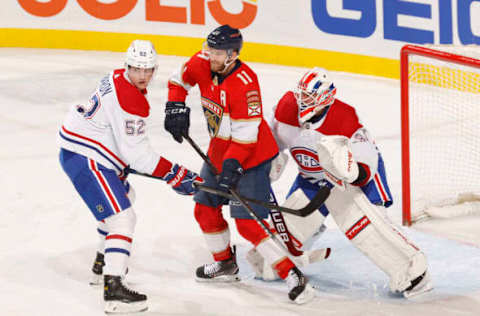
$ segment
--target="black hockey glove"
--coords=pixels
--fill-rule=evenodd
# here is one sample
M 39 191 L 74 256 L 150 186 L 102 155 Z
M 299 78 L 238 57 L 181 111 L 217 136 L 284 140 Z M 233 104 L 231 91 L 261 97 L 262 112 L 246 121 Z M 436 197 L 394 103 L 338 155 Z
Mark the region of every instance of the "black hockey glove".
M 186 106 L 184 102 L 172 102 L 170 101 L 166 103 L 165 114 L 164 128 L 171 134 L 177 142 L 182 143 L 183 139 L 182 135 L 188 135 L 189 126 L 190 120 L 190 108 Z
M 234 189 L 243 175 L 244 171 L 238 160 L 231 158 L 227 159 L 223 162 L 222 171 L 218 178 L 218 182 L 220 189 L 224 191 L 229 192 L 230 189 Z

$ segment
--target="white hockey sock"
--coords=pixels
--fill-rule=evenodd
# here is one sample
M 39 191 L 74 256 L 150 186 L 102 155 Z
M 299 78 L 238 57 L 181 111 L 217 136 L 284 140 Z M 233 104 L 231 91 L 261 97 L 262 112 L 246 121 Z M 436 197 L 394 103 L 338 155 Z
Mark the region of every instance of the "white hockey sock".
M 271 237 L 269 237 L 256 246 L 258 252 L 264 259 L 264 272 L 270 268 L 274 271 L 278 273 L 278 275 L 285 277 L 291 267 L 290 268 L 291 262 L 287 265 L 281 264 L 279 267 L 279 265 L 284 259 L 288 258 L 287 254 L 285 249 L 280 247 Z M 282 271 L 275 271 L 279 269 Z M 283 271 L 285 267 L 286 271 Z
M 204 237 L 208 248 L 216 261 L 225 260 L 230 254 L 230 246 L 229 248 L 230 240 L 230 231 L 228 227 L 226 229 L 220 232 L 212 233 L 204 233 Z
M 134 209 L 130 208 L 109 217 L 104 220 L 109 232 L 105 239 L 105 260 L 104 275 L 124 275 L 127 267 L 128 259 L 130 255 L 133 235 L 136 222 L 136 217 Z
M 105 239 L 108 234 L 108 231 L 107 226 L 104 221 L 98 221 L 97 224 L 97 229 L 99 240 L 97 246 L 97 252 L 104 254 L 105 248 Z

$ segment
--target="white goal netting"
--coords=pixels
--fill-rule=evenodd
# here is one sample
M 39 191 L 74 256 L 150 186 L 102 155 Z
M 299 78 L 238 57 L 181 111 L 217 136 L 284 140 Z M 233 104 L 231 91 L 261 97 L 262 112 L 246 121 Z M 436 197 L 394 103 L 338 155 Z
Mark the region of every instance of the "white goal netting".
M 458 64 L 454 60 L 444 61 L 431 57 L 412 55 L 409 58 L 409 93 L 408 106 L 409 110 L 410 170 L 410 213 L 413 221 L 429 216 L 436 217 L 451 217 L 465 214 L 480 213 L 480 68 Z M 465 47 L 435 46 L 429 48 L 480 59 L 480 47 Z

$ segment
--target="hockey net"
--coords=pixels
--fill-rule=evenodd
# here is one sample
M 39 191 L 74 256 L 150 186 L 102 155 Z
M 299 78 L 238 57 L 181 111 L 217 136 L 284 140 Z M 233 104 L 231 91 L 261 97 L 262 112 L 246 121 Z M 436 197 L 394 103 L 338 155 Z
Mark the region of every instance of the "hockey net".
M 472 214 L 480 214 L 480 47 L 424 46 L 407 45 L 402 48 L 401 57 L 402 141 L 402 166 L 403 224 L 408 225 L 429 218 L 446 218 Z

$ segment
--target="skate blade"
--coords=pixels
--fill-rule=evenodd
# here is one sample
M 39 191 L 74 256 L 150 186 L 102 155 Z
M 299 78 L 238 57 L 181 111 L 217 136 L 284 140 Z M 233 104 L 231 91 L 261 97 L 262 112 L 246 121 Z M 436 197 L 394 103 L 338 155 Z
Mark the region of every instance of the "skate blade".
M 417 298 L 423 295 L 424 294 L 429 292 L 433 290 L 433 286 L 432 286 L 431 282 L 427 282 L 426 284 L 418 289 L 414 289 L 411 291 L 402 293 L 404 297 L 408 299 Z
M 223 276 L 219 276 L 212 278 L 206 279 L 197 277 L 195 278 L 197 282 L 206 283 L 222 283 L 237 282 L 241 281 L 240 277 L 237 275 L 221 275 Z
M 147 310 L 148 310 L 147 302 L 145 301 L 135 302 L 129 303 L 125 303 L 118 301 L 107 301 L 105 304 L 105 308 L 104 310 L 106 314 L 121 314 L 126 313 L 143 312 Z
M 296 304 L 300 305 L 305 304 L 309 302 L 315 298 L 315 295 L 316 297 L 315 291 L 310 284 L 307 284 L 303 292 L 296 297 L 294 301 Z
M 409 291 L 405 291 L 402 293 L 404 297 L 408 299 L 421 296 L 422 295 L 432 290 L 433 286 L 428 272 L 426 272 L 424 277 L 418 285 L 411 290 Z
M 89 285 L 93 287 L 102 286 L 103 286 L 104 280 L 103 281 L 103 276 L 102 274 L 98 275 L 97 274 L 93 274 L 89 282 Z

